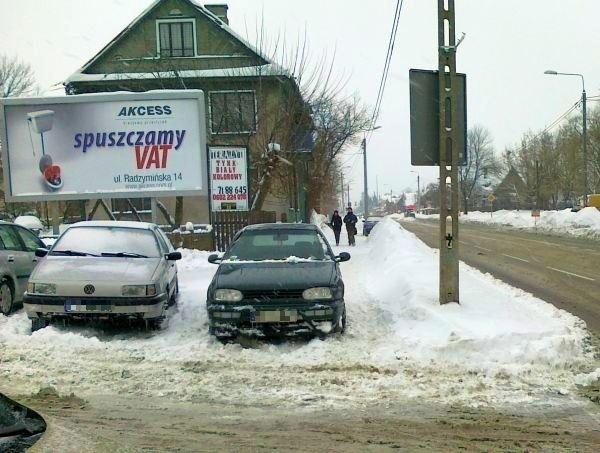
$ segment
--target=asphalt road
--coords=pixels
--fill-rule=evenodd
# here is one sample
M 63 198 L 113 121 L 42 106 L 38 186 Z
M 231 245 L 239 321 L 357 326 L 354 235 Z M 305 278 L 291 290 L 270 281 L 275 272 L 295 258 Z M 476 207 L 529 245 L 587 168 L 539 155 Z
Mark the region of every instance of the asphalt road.
M 511 285 L 527 291 L 559 308 L 564 309 L 584 320 L 587 324 L 588 328 L 596 337 L 600 337 L 600 241 L 566 237 L 560 237 L 514 230 L 503 230 L 488 226 L 462 223 L 460 227 L 460 260 Z M 437 221 L 399 221 L 405 229 L 414 233 L 429 246 L 439 248 L 438 240 L 439 232 Z

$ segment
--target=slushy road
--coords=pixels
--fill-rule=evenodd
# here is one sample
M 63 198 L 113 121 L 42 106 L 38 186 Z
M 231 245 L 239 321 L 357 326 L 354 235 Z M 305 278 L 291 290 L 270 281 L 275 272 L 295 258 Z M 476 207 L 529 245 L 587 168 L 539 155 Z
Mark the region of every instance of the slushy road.
M 583 319 L 591 332 L 600 338 L 600 241 L 596 241 L 569 237 L 560 237 L 514 230 L 505 230 L 483 225 L 460 223 L 460 260 L 507 283 L 531 293 L 540 298 Z M 431 247 L 438 248 L 439 227 L 438 221 L 428 220 L 400 220 L 401 225 Z

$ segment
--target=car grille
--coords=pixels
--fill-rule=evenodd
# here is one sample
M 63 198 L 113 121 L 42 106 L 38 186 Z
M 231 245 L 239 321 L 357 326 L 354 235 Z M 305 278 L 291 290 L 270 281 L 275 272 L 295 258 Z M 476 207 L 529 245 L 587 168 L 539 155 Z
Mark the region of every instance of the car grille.
M 245 301 L 265 301 L 274 300 L 297 299 L 302 299 L 303 290 L 291 290 L 284 289 L 280 290 L 242 290 L 243 295 Z

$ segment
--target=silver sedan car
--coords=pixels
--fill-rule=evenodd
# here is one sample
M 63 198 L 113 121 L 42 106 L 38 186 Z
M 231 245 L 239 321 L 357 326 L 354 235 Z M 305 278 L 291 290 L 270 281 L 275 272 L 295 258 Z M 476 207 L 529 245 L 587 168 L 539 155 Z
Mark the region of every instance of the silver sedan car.
M 39 257 L 43 257 L 31 275 L 24 298 L 24 307 L 32 323 L 32 332 L 45 327 L 54 319 L 66 318 L 87 319 L 105 319 L 124 318 L 144 320 L 148 326 L 159 327 L 165 318 L 168 306 L 175 304 L 178 289 L 176 260 L 181 259 L 181 254 L 174 250 L 165 234 L 154 224 L 135 222 L 103 221 L 75 223 L 63 233 L 49 251 L 41 249 L 36 252 Z
M 13 309 L 14 304 L 22 301 L 27 285 L 28 279 L 38 260 L 35 254 L 37 249 L 44 246 L 43 242 L 34 234 L 24 227 L 0 221 L 0 314 L 9 315 Z

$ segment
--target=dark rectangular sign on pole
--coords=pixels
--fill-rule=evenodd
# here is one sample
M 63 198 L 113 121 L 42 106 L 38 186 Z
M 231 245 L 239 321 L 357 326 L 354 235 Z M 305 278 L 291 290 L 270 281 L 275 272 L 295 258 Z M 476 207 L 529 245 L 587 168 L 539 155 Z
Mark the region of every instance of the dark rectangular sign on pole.
M 411 164 L 415 166 L 439 166 L 439 139 L 440 135 L 439 126 L 439 80 L 438 71 L 429 70 L 411 69 L 409 73 L 410 94 Z M 459 165 L 464 166 L 467 162 L 467 153 L 466 149 L 467 139 L 466 83 L 466 74 L 456 74 L 459 82 L 457 99 L 458 103 L 458 133 Z

